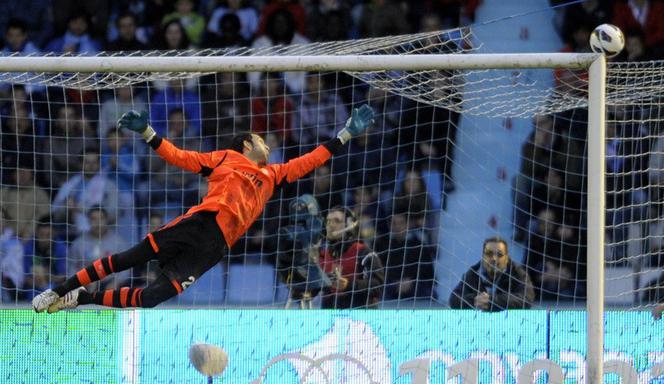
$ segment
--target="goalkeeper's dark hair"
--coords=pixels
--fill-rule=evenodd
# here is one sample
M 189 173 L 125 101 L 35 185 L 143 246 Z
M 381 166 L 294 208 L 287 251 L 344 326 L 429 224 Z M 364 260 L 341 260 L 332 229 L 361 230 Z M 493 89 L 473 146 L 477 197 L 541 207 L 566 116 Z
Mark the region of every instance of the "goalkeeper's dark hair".
M 241 132 L 236 134 L 231 138 L 230 142 L 226 148 L 242 153 L 243 151 L 245 141 L 252 143 L 252 134 L 249 132 Z

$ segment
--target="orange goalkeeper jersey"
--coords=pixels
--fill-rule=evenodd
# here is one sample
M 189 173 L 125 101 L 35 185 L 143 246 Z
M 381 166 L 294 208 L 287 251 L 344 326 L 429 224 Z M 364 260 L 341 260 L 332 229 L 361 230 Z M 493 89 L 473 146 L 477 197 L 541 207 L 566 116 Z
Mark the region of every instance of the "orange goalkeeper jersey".
M 189 209 L 185 216 L 201 211 L 217 211 L 216 220 L 230 248 L 249 228 L 259 216 L 278 184 L 285 180 L 290 183 L 300 178 L 326 162 L 331 156 L 330 150 L 323 145 L 300 157 L 291 160 L 285 164 L 272 164 L 260 166 L 234 150 L 221 150 L 204 153 L 179 149 L 164 138 L 155 138 L 149 143 L 166 162 L 183 169 L 206 176 L 208 180 L 208 192 L 201 203 Z M 168 225 L 173 224 L 182 218 L 177 218 Z

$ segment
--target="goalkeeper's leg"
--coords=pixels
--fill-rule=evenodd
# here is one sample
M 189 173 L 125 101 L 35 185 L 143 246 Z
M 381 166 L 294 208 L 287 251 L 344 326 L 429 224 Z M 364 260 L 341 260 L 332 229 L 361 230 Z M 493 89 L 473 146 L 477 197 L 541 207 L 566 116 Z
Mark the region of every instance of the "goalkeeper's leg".
M 59 298 L 63 298 L 66 294 L 93 282 L 101 280 L 113 273 L 123 271 L 136 266 L 142 265 L 157 257 L 157 255 L 150 244 L 149 240 L 146 238 L 142 242 L 126 251 L 106 257 L 100 258 L 78 272 L 63 283 L 52 290 L 48 290 L 33 298 L 33 306 L 36 312 L 42 312 L 52 306 Z M 77 291 L 78 294 L 83 291 Z
M 110 307 L 122 308 L 131 307 L 136 307 L 151 308 L 162 302 L 167 300 L 172 297 L 176 296 L 179 292 L 166 275 L 162 274 L 154 282 L 145 288 L 123 287 L 116 289 L 89 293 L 82 287 L 69 292 L 48 307 L 48 313 L 53 313 L 65 309 L 73 309 L 80 305 L 93 304 Z

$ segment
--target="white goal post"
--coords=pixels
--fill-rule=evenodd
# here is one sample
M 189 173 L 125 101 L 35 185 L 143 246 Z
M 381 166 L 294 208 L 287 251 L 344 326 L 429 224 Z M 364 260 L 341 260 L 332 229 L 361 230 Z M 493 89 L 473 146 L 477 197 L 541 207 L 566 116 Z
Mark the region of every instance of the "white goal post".
M 186 72 L 192 75 L 221 72 L 278 71 L 408 71 L 431 70 L 557 68 L 588 70 L 588 222 L 587 257 L 588 263 L 587 280 L 587 354 L 586 379 L 588 383 L 601 383 L 603 378 L 604 288 L 605 175 L 604 162 L 606 74 L 606 59 L 600 54 L 549 53 L 532 53 L 528 54 L 506 54 L 380 55 L 261 56 L 206 56 L 150 57 L 28 57 L 0 57 L 0 74 L 11 77 L 11 73 L 45 73 L 50 74 L 95 73 L 101 76 L 106 73 L 143 73 Z

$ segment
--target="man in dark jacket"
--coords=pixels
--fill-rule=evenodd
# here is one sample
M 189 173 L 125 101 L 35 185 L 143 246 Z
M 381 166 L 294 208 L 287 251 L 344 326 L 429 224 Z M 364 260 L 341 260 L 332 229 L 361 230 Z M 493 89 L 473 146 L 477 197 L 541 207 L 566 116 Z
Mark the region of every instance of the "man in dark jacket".
M 483 246 L 483 254 L 481 262 L 474 265 L 466 272 L 459 283 L 450 296 L 449 303 L 451 308 L 458 309 L 474 308 L 486 311 L 498 311 L 506 309 L 526 309 L 530 308 L 534 299 L 534 290 L 527 273 L 521 266 L 511 260 L 509 256 L 507 243 L 502 238 L 494 237 L 485 240 Z

